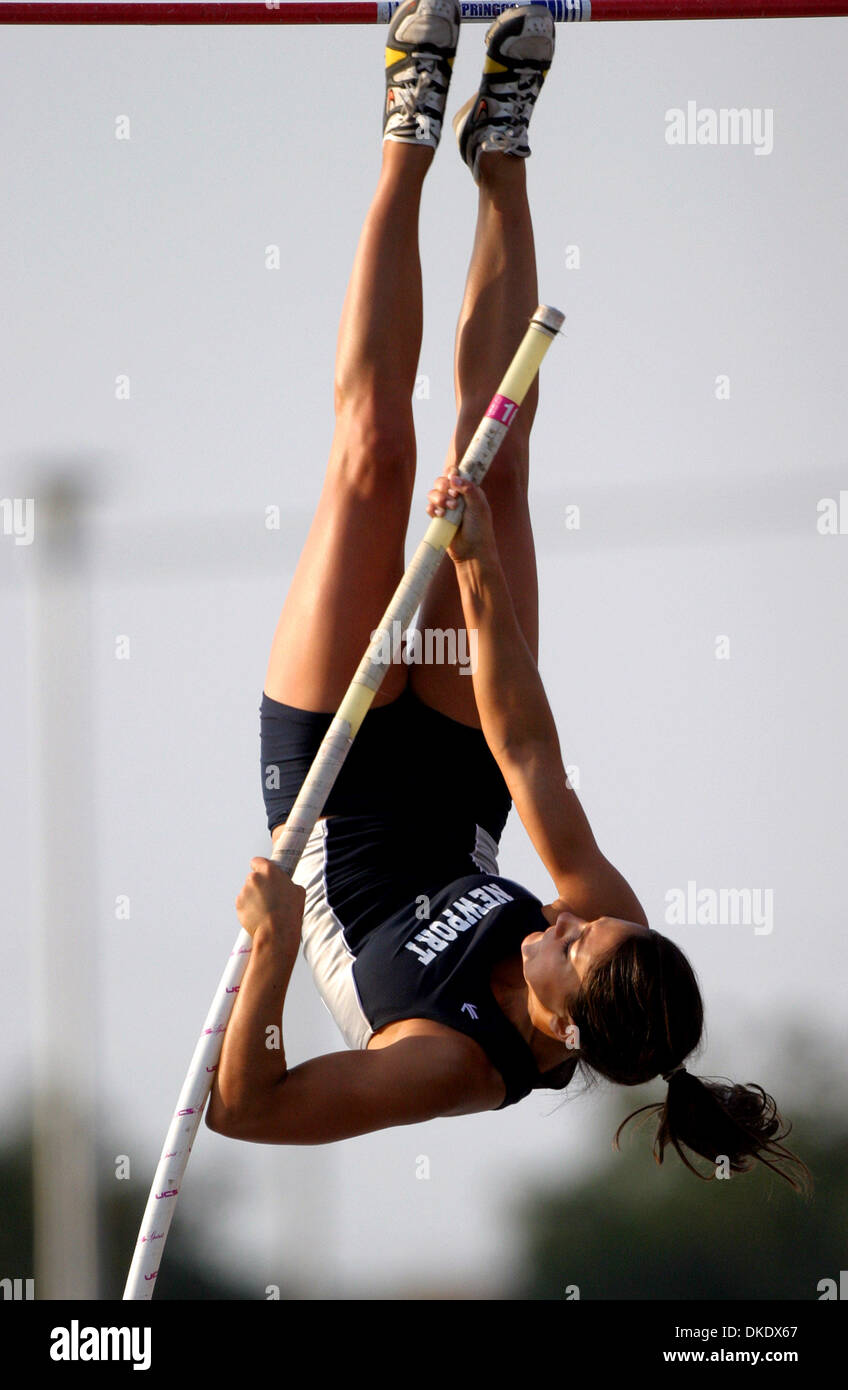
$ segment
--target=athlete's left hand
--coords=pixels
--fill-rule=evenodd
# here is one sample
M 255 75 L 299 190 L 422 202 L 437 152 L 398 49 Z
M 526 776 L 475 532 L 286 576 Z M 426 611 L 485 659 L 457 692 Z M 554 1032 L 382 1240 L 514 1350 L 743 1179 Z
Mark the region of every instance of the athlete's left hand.
M 491 509 L 483 491 L 479 486 L 464 479 L 457 472 L 450 477 L 440 475 L 428 496 L 428 514 L 432 516 L 444 516 L 449 520 L 459 498 L 463 499 L 465 505 L 459 529 L 447 551 L 454 562 L 460 562 L 473 558 L 484 558 L 497 553 L 493 527 Z

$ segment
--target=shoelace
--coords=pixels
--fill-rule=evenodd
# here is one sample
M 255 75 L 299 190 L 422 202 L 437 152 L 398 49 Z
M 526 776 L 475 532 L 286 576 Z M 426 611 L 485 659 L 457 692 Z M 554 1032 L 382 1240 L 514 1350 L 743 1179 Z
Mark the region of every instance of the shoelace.
M 434 79 L 437 71 L 437 61 L 435 57 L 420 56 L 416 61 L 416 74 L 414 79 L 395 85 L 395 89 L 399 96 L 406 112 L 410 117 L 415 118 L 416 109 L 426 111 L 431 90 L 439 102 L 444 95 L 444 87 L 439 87 Z
M 505 115 L 511 126 L 515 125 L 520 129 L 527 126 L 534 103 L 542 85 L 542 73 L 530 71 L 519 77 L 517 83 L 510 83 L 510 88 L 502 97 L 493 84 L 493 94 L 503 109 L 498 118 L 498 124 Z

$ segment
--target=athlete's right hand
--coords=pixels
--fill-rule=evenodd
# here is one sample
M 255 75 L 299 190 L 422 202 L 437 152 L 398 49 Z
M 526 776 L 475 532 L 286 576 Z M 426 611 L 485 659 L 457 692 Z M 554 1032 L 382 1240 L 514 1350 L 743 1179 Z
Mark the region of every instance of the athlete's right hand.
M 443 475 L 439 477 L 429 494 L 427 511 L 430 516 L 444 516 L 449 520 L 459 497 L 463 499 L 465 505 L 460 527 L 447 551 L 454 563 L 474 558 L 484 558 L 497 555 L 497 550 L 490 506 L 481 488 L 455 473 L 450 478 Z
M 306 889 L 294 883 L 275 861 L 257 856 L 251 860 L 250 871 L 236 900 L 237 914 L 243 929 L 253 936 L 263 924 L 299 944 Z

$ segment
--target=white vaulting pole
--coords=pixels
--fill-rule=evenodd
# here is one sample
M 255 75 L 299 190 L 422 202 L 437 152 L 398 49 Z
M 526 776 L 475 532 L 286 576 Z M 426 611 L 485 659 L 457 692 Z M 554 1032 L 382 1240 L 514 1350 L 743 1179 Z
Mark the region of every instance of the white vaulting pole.
M 461 497 L 452 518 L 433 518 L 404 575 L 328 729 L 270 857 L 291 876 L 387 669 L 392 633 L 406 630 L 460 524 L 463 506 Z M 124 1293 L 124 1300 L 150 1300 L 184 1173 L 216 1071 L 225 1032 L 253 944 L 249 933 L 240 930 L 200 1035 L 168 1132 L 147 1203 Z M 564 315 L 554 308 L 539 305 L 517 351 L 457 470 L 475 484 L 482 481 L 540 368 L 544 356 L 564 321 Z

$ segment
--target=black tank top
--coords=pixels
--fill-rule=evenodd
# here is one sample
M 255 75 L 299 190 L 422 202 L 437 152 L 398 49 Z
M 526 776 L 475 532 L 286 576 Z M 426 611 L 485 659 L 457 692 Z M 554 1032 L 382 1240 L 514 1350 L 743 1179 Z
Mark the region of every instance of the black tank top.
M 522 940 L 530 933 L 547 928 L 539 899 L 515 882 L 495 875 L 475 874 L 455 880 L 428 898 L 418 899 L 392 915 L 366 937 L 358 949 L 352 972 L 364 1011 L 373 1029 L 414 1016 L 434 1020 L 477 1040 L 503 1078 L 507 1094 L 499 1109 L 512 1105 L 537 1088 L 562 1089 L 571 1077 L 575 1064 L 571 1059 L 541 1074 L 531 1048 L 500 1008 L 489 983 L 493 963 L 518 952 Z

